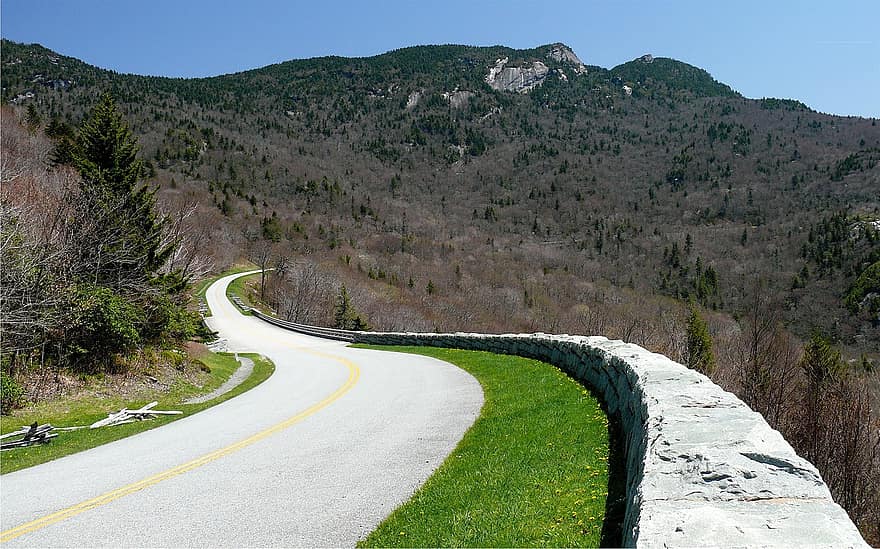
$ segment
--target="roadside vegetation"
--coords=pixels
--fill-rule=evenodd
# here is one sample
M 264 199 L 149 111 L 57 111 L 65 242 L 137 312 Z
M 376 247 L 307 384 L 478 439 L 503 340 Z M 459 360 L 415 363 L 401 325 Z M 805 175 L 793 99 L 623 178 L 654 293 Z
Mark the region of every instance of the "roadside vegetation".
M 31 105 L 21 127 L 4 123 L 4 131 L 30 133 L 20 149 L 3 147 L 4 167 L 0 212 L 0 293 L 3 339 L 0 362 L 3 392 L 0 406 L 5 415 L 29 402 L 54 395 L 61 376 L 123 374 L 131 364 L 180 350 L 184 341 L 211 337 L 196 311 L 189 308 L 191 282 L 204 273 L 210 261 L 199 255 L 201 247 L 191 239 L 185 222 L 193 210 L 184 208 L 173 213 L 162 213 L 157 205 L 156 188 L 145 181 L 150 172 L 138 155 L 138 143 L 109 94 L 104 94 L 78 129 L 56 127 L 54 148 L 37 131 L 43 120 Z
M 255 273 L 257 274 L 237 278 L 228 285 L 226 295 L 230 298 L 234 296 L 239 297 L 246 306 L 254 307 L 267 314 L 273 314 L 259 298 L 259 285 L 258 283 L 261 273 Z M 241 312 L 246 315 L 250 315 L 250 312 Z
M 472 374 L 481 383 L 486 400 L 480 416 L 448 458 L 410 500 L 393 512 L 372 534 L 358 544 L 362 547 L 469 547 L 596 546 L 600 545 L 608 491 L 609 451 L 608 420 L 597 399 L 582 386 L 551 365 L 531 359 L 483 352 L 420 347 L 358 346 L 377 349 L 426 355 L 453 363 Z
M 0 475 L 49 461 L 158 427 L 201 411 L 241 394 L 265 381 L 274 372 L 274 365 L 267 359 L 257 354 L 240 354 L 254 360 L 254 370 L 248 378 L 228 392 L 210 401 L 199 404 L 183 404 L 186 399 L 209 393 L 226 381 L 239 366 L 233 355 L 226 353 L 218 354 L 203 350 L 198 355 L 196 364 L 188 363 L 188 358 L 181 353 L 170 353 L 172 362 L 177 364 L 167 372 L 153 367 L 146 371 L 134 372 L 141 381 L 148 376 L 149 382 L 144 384 L 131 379 L 122 381 L 112 376 L 94 376 L 84 381 L 84 385 L 71 395 L 49 400 L 15 411 L 10 415 L 0 417 L 0 432 L 7 433 L 36 422 L 40 424 L 48 423 L 56 427 L 87 426 L 124 407 L 134 409 L 154 400 L 160 402 L 155 409 L 166 410 L 180 410 L 184 414 L 173 416 L 159 416 L 154 419 L 116 426 L 61 432 L 58 437 L 45 444 L 5 451 L 0 460 Z

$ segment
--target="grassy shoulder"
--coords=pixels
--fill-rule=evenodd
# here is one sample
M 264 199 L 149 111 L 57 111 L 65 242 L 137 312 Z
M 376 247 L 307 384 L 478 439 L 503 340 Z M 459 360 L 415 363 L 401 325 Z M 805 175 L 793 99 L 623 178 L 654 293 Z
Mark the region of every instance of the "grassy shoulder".
M 208 393 L 218 387 L 229 378 L 239 365 L 232 354 L 207 353 L 197 359 L 202 364 L 201 373 L 195 379 L 177 378 L 167 387 L 139 390 L 133 394 L 121 396 L 102 387 L 100 379 L 95 379 L 91 390 L 78 392 L 75 396 L 50 400 L 18 410 L 0 419 L 0 432 L 7 433 L 34 422 L 51 424 L 58 427 L 89 425 L 124 407 L 134 409 L 155 400 L 159 402 L 157 410 L 181 410 L 183 414 L 175 416 L 159 416 L 155 419 L 116 426 L 63 432 L 47 444 L 5 451 L 0 454 L 0 473 L 3 474 L 46 462 L 158 427 L 201 411 L 241 394 L 265 381 L 274 371 L 274 365 L 267 359 L 257 354 L 240 354 L 254 360 L 254 370 L 248 378 L 229 392 L 202 404 L 182 404 L 185 399 Z
M 609 422 L 597 399 L 589 391 L 550 364 L 520 357 L 481 352 L 421 347 L 397 347 L 357 346 L 367 348 L 422 354 L 455 364 L 472 374 L 483 386 L 485 401 L 481 414 L 454 451 L 410 500 L 392 513 L 359 547 L 415 547 L 596 546 L 600 545 L 608 490 Z
M 247 306 L 255 308 L 261 312 L 274 317 L 275 313 L 268 308 L 259 298 L 259 285 L 261 278 L 261 273 L 256 273 L 252 275 L 240 277 L 232 281 L 227 288 L 227 297 L 231 298 L 235 296 L 239 297 Z M 243 311 L 243 314 L 250 315 L 250 311 Z

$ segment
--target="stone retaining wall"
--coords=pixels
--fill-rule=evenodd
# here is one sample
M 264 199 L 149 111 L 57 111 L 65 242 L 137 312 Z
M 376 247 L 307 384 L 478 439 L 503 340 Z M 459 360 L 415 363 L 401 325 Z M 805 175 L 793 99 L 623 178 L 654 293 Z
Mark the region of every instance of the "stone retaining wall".
M 626 546 L 650 547 L 711 546 L 799 546 L 868 547 L 843 509 L 835 503 L 814 465 L 798 456 L 782 436 L 734 395 L 721 389 L 701 374 L 635 345 L 599 337 L 535 334 L 507 335 L 350 332 L 292 324 L 255 313 L 260 318 L 295 331 L 361 343 L 388 345 L 420 345 L 477 350 L 528 357 L 551 363 L 597 391 L 604 399 L 608 411 L 621 425 L 627 469 L 626 504 L 622 543 Z

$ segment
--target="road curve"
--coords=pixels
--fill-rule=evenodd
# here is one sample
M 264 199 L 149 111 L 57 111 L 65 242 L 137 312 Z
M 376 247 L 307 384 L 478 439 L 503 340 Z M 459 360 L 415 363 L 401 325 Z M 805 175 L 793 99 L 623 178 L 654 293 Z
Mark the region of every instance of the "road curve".
M 261 385 L 233 399 L 177 422 L 84 452 L 0 477 L 0 539 L 6 547 L 130 547 L 134 546 L 227 547 L 352 546 L 409 496 L 449 454 L 478 414 L 484 398 L 477 380 L 454 366 L 426 357 L 347 348 L 341 343 L 295 334 L 239 313 L 225 297 L 226 287 L 239 274 L 222 278 L 209 288 L 206 297 L 213 314 L 208 323 L 226 339 L 230 350 L 259 352 L 276 362 L 276 373 Z

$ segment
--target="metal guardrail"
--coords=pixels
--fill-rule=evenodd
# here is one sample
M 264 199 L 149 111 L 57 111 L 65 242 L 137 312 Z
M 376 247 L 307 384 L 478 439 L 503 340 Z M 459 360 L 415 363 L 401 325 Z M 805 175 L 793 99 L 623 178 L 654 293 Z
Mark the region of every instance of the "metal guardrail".
M 285 321 L 267 315 L 253 308 L 249 308 L 240 304 L 245 310 L 250 310 L 251 314 L 269 323 L 289 330 L 308 335 L 343 341 L 351 342 L 355 341 L 357 332 L 313 326 Z
M 240 297 L 236 296 L 231 296 L 231 300 L 241 311 L 246 312 L 252 312 L 256 310 L 246 305 Z

